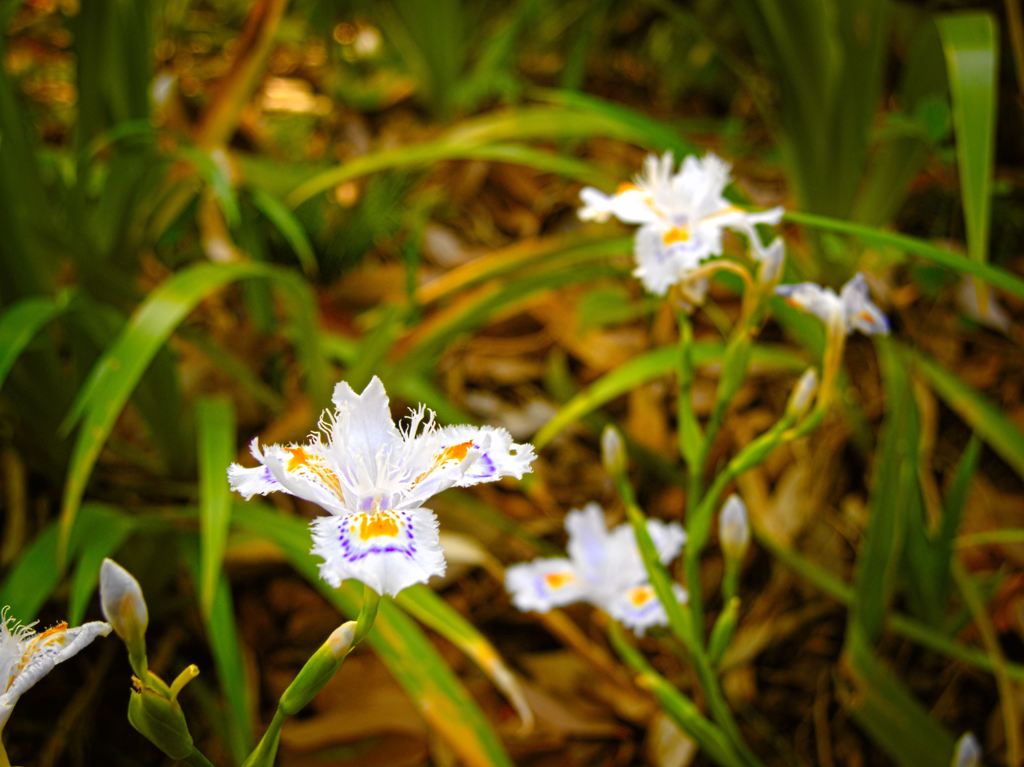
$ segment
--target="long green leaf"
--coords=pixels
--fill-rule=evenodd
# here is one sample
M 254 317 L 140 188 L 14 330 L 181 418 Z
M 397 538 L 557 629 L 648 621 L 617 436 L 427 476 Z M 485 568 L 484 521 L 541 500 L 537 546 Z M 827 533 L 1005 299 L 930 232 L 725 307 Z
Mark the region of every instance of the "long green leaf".
M 102 448 L 117 418 L 146 368 L 177 326 L 200 301 L 232 282 L 244 279 L 268 279 L 281 288 L 297 324 L 296 341 L 304 358 L 308 386 L 315 401 L 325 401 L 327 376 L 319 349 L 315 315 L 315 304 L 305 283 L 292 272 L 261 264 L 216 264 L 200 263 L 177 273 L 156 288 L 137 309 L 117 340 L 95 365 L 73 404 L 65 426 L 70 427 L 81 418 L 81 425 L 72 452 L 61 510 L 61 527 L 62 555 L 89 477 Z
M 212 610 L 216 587 L 220 577 L 228 530 L 230 525 L 231 503 L 230 491 L 226 478 L 226 469 L 234 457 L 235 423 L 234 412 L 230 402 L 222 398 L 202 398 L 196 405 L 199 471 L 200 556 L 198 586 L 201 607 L 208 620 Z
M 947 64 L 948 79 L 951 92 L 962 196 L 967 230 L 968 252 L 971 258 L 980 262 L 987 261 L 992 177 L 996 121 L 998 49 L 998 39 L 995 20 L 988 12 L 942 14 L 937 21 Z
M 410 618 L 390 600 L 382 600 L 374 627 L 366 639 L 426 719 L 465 763 L 474 767 L 512 766 L 500 740 L 477 705 L 431 644 Z M 237 526 L 276 543 L 296 570 L 342 613 L 354 619 L 359 611 L 361 590 L 350 584 L 335 590 L 320 579 L 316 562 L 309 554 L 310 539 L 307 525 L 301 520 L 263 509 L 250 501 L 234 518 Z
M 634 358 L 600 378 L 562 407 L 533 438 L 533 443 L 539 450 L 547 445 L 557 434 L 589 413 L 610 401 L 653 379 L 672 373 L 678 364 L 678 347 L 673 345 L 656 349 Z M 787 350 L 760 345 L 753 348 L 752 361 L 754 365 L 781 370 L 801 370 L 807 365 L 799 356 Z M 696 342 L 692 345 L 692 362 L 698 366 L 721 360 L 724 353 L 724 345 L 720 343 Z
M 25 298 L 8 308 L 0 318 L 0 387 L 1 389 L 8 373 L 21 353 L 40 330 L 63 310 L 63 305 L 46 298 Z
M 235 764 L 241 764 L 252 748 L 254 741 L 252 725 L 252 713 L 255 709 L 253 692 L 243 664 L 243 650 L 236 623 L 228 580 L 223 572 L 219 571 L 214 585 L 209 609 L 204 615 L 204 623 L 221 690 L 226 702 L 231 729 L 224 736 Z M 196 554 L 194 540 L 186 538 L 183 542 L 185 547 L 183 554 L 192 572 L 194 582 L 198 593 L 203 575 L 201 559 Z
M 854 598 L 850 625 L 870 641 L 876 641 L 883 628 L 888 605 L 895 589 L 909 516 L 921 513 L 920 488 L 918 482 L 918 457 L 919 419 L 906 370 L 890 344 L 880 342 L 878 346 L 886 390 L 886 420 L 880 445 L 876 456 L 870 503 L 870 518 L 858 556 L 854 584 Z
M 993 403 L 944 367 L 919 352 L 904 347 L 903 352 L 943 401 L 953 410 L 1022 477 L 1024 477 L 1024 435 L 997 405 Z
M 91 514 L 82 514 L 78 527 L 79 547 L 80 551 L 72 579 L 68 603 L 68 623 L 78 625 L 84 616 L 89 602 L 97 587 L 100 568 L 105 557 L 113 556 L 136 527 L 134 520 L 118 511 L 97 505 L 90 507 Z
M 890 247 L 919 257 L 959 273 L 978 277 L 1003 290 L 1024 299 L 1024 279 L 1008 271 L 969 258 L 914 237 L 847 221 L 803 212 L 789 211 L 784 216 L 784 220 L 819 230 L 854 236 L 866 243 L 882 247 Z

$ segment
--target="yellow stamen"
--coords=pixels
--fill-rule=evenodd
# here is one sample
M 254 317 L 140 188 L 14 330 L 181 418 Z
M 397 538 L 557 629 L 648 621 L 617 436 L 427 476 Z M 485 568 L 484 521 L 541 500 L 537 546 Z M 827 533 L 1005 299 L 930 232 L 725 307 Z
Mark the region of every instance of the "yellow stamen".
M 624 182 L 619 185 L 616 191 L 616 194 L 621 194 L 630 191 L 635 191 L 639 189 L 639 188 L 636 184 L 628 182 Z

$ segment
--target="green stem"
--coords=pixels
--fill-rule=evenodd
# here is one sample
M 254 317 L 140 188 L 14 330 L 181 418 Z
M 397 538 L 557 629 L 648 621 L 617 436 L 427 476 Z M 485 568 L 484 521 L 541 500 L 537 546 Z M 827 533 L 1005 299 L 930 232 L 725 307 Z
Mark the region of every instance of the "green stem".
M 10 761 L 2 741 L 2 727 L 0 727 L 0 767 L 11 767 Z
M 364 584 L 364 591 L 363 600 L 357 621 L 357 625 L 353 642 L 353 647 L 361 642 L 365 637 L 372 627 L 375 621 L 378 609 L 380 598 L 378 594 L 371 588 Z
M 731 556 L 725 556 L 725 567 L 722 584 L 722 592 L 723 604 L 727 604 L 732 598 L 736 597 L 738 593 L 739 579 L 741 567 L 741 561 Z
M 242 767 L 273 767 L 279 744 L 281 730 L 286 717 L 284 713 L 278 708 L 257 746 L 243 763 Z
M 673 580 L 664 564 L 660 561 L 643 514 L 637 503 L 633 489 L 623 471 L 612 478 L 621 496 L 652 586 L 665 610 L 671 630 L 687 651 L 687 661 L 693 666 L 705 695 L 713 718 L 729 738 L 747 765 L 759 765 L 758 759 L 747 748 L 729 707 L 719 687 L 717 679 L 703 644 L 703 631 L 693 624 L 691 617 L 679 603 L 673 590 Z M 690 586 L 690 601 L 699 593 L 699 582 L 694 586 Z
M 610 620 L 608 630 L 610 642 L 618 654 L 635 673 L 638 686 L 651 692 L 667 715 L 682 729 L 692 737 L 714 762 L 727 767 L 744 767 L 747 763 L 734 749 L 729 739 L 716 725 L 705 718 L 694 703 L 681 693 L 654 669 L 637 649 L 633 647 L 617 622 Z

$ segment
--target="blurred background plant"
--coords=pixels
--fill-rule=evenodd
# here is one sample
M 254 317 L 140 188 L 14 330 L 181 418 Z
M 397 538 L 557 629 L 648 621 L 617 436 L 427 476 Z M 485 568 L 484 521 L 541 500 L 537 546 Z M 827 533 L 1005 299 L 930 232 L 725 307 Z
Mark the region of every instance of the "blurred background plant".
M 80 621 L 93 607 L 99 562 L 114 555 L 143 581 L 161 637 L 150 658 L 162 673 L 196 659 L 205 670 L 183 696 L 194 738 L 218 764 L 239 763 L 300 664 L 359 602 L 357 590 L 329 591 L 316 577 L 301 503 L 234 509 L 223 471 L 251 436 L 300 440 L 338 378 L 360 387 L 376 372 L 399 401 L 429 403 L 443 420 L 498 422 L 542 448 L 539 472 L 523 493 L 502 488 L 439 498 L 452 572 L 438 589 L 417 588 L 382 609 L 367 652 L 353 656 L 304 719 L 284 727 L 281 763 L 409 764 L 686 763 L 695 757 L 654 688 L 636 687 L 580 609 L 542 619 L 517 614 L 501 594 L 501 564 L 555 551 L 565 509 L 616 495 L 600 468 L 596 435 L 610 421 L 624 427 L 640 502 L 651 517 L 679 518 L 687 484 L 674 452 L 674 317 L 629 277 L 629 237 L 579 225 L 573 212 L 580 182 L 608 188 L 634 171 L 645 151 L 711 149 L 736 163 L 735 199 L 788 206 L 788 276 L 838 283 L 863 268 L 895 324 L 891 342 L 851 341 L 842 408 L 812 437 L 737 478 L 760 546 L 745 561 L 738 628 L 717 669 L 746 739 L 767 764 L 947 763 L 960 732 L 974 730 L 993 763 L 1020 764 L 1023 504 L 1021 304 L 1022 33 L 1017 0 L 948 12 L 941 3 L 745 0 L 741 3 L 437 2 L 10 0 L 1 5 L 0 134 L 0 462 L 4 491 L 1 600 L 17 613 Z M 123 719 L 126 678 L 107 648 L 78 666 L 83 686 L 54 675 L 23 701 L 7 732 L 12 760 L 36 764 L 141 764 L 151 753 Z M 820 325 L 779 303 L 704 465 L 719 467 L 772 421 L 798 372 L 821 353 Z M 728 326 L 740 307 L 724 278 L 693 328 L 694 408 L 709 416 Z M 652 668 L 634 673 L 692 694 L 694 675 L 653 637 L 641 642 Z M 720 580 L 724 561 L 713 552 L 700 563 L 702 584 Z M 374 691 L 353 702 L 344 687 L 355 680 Z

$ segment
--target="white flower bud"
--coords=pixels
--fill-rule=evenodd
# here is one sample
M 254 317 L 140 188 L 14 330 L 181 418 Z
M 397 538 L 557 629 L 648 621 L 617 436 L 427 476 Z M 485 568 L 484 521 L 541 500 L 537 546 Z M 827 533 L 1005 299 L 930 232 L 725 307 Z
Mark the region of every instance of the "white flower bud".
M 125 569 L 109 558 L 105 558 L 102 564 L 100 574 L 100 595 L 102 611 L 114 630 L 126 645 L 133 668 L 138 674 L 140 669 L 145 669 L 145 634 L 148 624 L 148 609 L 140 586 L 135 578 Z
M 952 767 L 981 767 L 982 763 L 982 748 L 972 732 L 967 732 L 956 742 Z
M 750 530 L 746 508 L 744 503 L 737 495 L 733 494 L 727 500 L 719 516 L 719 541 L 726 558 L 738 561 L 743 557 L 750 543 Z
M 626 471 L 626 456 L 622 438 L 618 429 L 613 426 L 606 426 L 602 434 L 601 443 L 602 461 L 607 472 L 613 476 L 618 476 Z
M 794 419 L 798 419 L 805 415 L 810 408 L 818 387 L 818 374 L 814 368 L 810 368 L 803 373 L 792 391 L 787 407 L 787 414 Z

